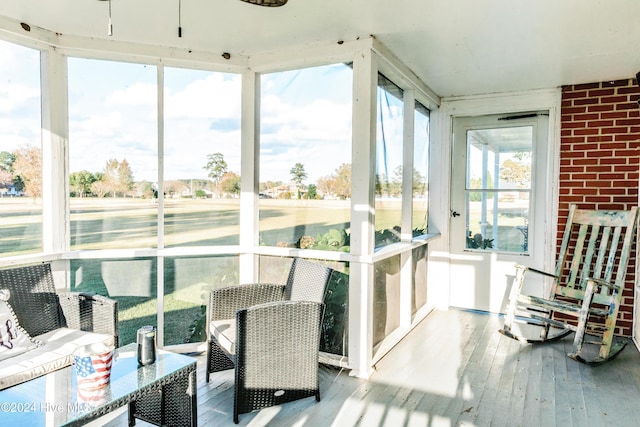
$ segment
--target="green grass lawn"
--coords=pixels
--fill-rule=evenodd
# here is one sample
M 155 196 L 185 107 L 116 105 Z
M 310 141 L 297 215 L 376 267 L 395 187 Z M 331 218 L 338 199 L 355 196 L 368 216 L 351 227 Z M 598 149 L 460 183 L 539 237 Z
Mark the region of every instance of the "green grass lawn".
M 164 314 L 164 344 L 169 345 L 203 340 L 204 310 L 208 289 L 237 283 L 238 261 L 236 256 L 214 257 L 200 257 L 163 258 L 164 307 L 160 308 Z M 146 325 L 157 325 L 158 259 L 151 258 L 118 260 L 71 260 L 71 290 L 98 293 L 118 300 L 121 343 L 135 342 L 137 328 Z M 140 199 L 105 199 L 84 198 L 71 200 L 71 250 L 123 249 L 158 247 L 158 204 Z M 165 247 L 232 245 L 239 243 L 239 199 L 177 199 L 165 201 L 164 234 Z M 260 199 L 260 243 L 273 246 L 280 243 L 293 244 L 303 236 L 315 237 L 334 229 L 348 230 L 350 226 L 350 201 L 294 200 Z M 42 210 L 40 201 L 23 198 L 0 198 L 0 257 L 40 252 L 42 247 Z M 400 224 L 400 201 L 376 201 L 376 230 L 391 228 Z M 416 223 L 424 223 L 425 213 L 415 211 Z
M 71 260 L 71 290 L 93 292 L 118 299 L 121 343 L 135 342 L 136 331 L 141 325 L 157 325 L 157 259 L 137 259 L 133 260 Z M 206 293 L 211 288 L 237 283 L 237 256 L 223 257 L 189 257 L 164 259 L 164 343 L 168 345 L 203 339 L 201 333 Z M 157 205 L 148 200 L 134 199 L 84 199 L 71 199 L 71 250 L 123 249 L 157 247 Z M 239 200 L 204 200 L 178 199 L 165 201 L 165 247 L 223 245 L 239 244 Z M 349 227 L 349 201 L 331 201 L 261 200 L 260 209 L 261 242 L 275 246 L 280 241 L 295 243 L 301 236 L 322 234 L 333 228 L 345 229 Z M 24 198 L 0 199 L 0 257 L 40 252 L 42 247 L 42 202 Z

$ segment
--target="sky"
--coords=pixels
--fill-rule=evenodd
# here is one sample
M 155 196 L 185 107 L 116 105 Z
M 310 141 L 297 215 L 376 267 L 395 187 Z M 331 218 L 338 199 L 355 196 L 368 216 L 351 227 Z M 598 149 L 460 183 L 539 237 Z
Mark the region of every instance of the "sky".
M 69 58 L 70 168 L 74 171 L 86 169 L 92 172 L 102 169 L 107 158 L 127 159 L 133 170 L 135 179 L 154 181 L 157 173 L 157 72 L 155 66 Z M 320 176 L 330 174 L 342 163 L 350 163 L 351 115 L 351 92 L 336 90 L 351 85 L 351 69 L 342 65 L 264 75 L 262 79 L 261 128 L 261 164 L 260 181 L 272 180 L 288 182 L 291 177 L 289 171 L 297 162 L 304 165 L 310 182 L 315 182 Z M 241 77 L 235 74 L 164 67 L 164 127 L 165 179 L 206 178 L 207 154 L 222 153 L 230 171 L 240 174 L 240 127 Z M 338 83 L 338 88 L 327 90 L 331 83 L 326 80 Z
M 68 61 L 70 171 L 102 172 L 108 159 L 128 160 L 136 180 L 158 181 L 158 110 L 157 69 L 155 65 L 129 63 L 70 57 Z M 266 74 L 261 79 L 260 181 L 291 181 L 290 169 L 297 163 L 302 163 L 308 175 L 306 184 L 317 182 L 318 178 L 330 175 L 343 163 L 351 163 L 352 69 L 343 63 L 325 66 Z M 241 76 L 236 74 L 164 67 L 164 180 L 206 178 L 207 154 L 222 153 L 230 171 L 240 174 L 240 130 Z M 0 41 L 0 151 L 12 151 L 25 144 L 38 145 L 40 120 L 39 56 L 37 51 Z M 388 171 L 401 164 L 401 145 L 396 144 L 402 132 L 401 105 L 392 98 L 384 114 Z

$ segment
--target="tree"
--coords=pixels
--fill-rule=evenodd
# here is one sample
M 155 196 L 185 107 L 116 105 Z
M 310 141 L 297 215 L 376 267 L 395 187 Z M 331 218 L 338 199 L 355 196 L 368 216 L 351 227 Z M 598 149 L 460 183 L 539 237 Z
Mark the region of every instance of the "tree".
M 321 193 L 326 196 L 334 196 L 336 193 L 337 185 L 337 181 L 335 175 L 325 176 L 318 179 L 317 184 L 317 190 Z
M 292 181 L 297 184 L 297 189 L 298 199 L 300 199 L 300 195 L 301 191 L 300 190 L 302 186 L 303 181 L 307 178 L 307 174 L 304 169 L 304 165 L 300 163 L 296 163 L 290 170 L 290 173 L 292 177 Z
M 175 180 L 168 180 L 164 182 L 164 193 L 172 197 L 186 192 L 189 188 L 187 184 L 181 181 Z
M 280 186 L 283 183 L 280 181 L 265 181 L 267 182 L 260 183 L 259 187 L 261 192 Z
M 119 191 L 123 193 L 123 197 L 134 188 L 134 179 L 133 172 L 129 164 L 125 158 L 118 165 L 118 171 L 117 175 L 118 179 L 118 187 Z
M 110 191 L 109 186 L 104 180 L 99 180 L 91 184 L 91 192 L 97 196 L 97 197 L 101 198 L 105 197 L 108 192 Z
M 137 193 L 140 197 L 144 198 L 148 198 L 150 199 L 154 197 L 154 192 L 155 192 L 153 184 L 149 181 L 144 180 L 142 181 L 136 182 L 134 186 Z
M 335 172 L 336 180 L 336 195 L 344 199 L 347 199 L 351 197 L 351 185 L 352 171 L 351 164 L 343 163 L 337 168 Z
M 104 176 L 102 181 L 106 187 L 107 192 L 111 193 L 112 197 L 116 197 L 119 192 L 124 196 L 134 188 L 134 182 L 133 173 L 129 164 L 125 158 L 120 162 L 116 159 L 109 159 L 106 163 L 104 171 Z
M 414 168 L 413 173 L 413 181 L 412 185 L 413 195 L 422 195 L 426 194 L 427 188 L 427 178 L 423 177 L 418 169 Z
M 101 181 L 103 184 L 102 190 L 106 189 L 105 195 L 107 193 L 111 193 L 112 197 L 116 197 L 118 189 L 118 163 L 117 159 L 109 159 L 106 163 L 104 171 L 104 175 Z
M 307 196 L 308 199 L 314 199 L 318 198 L 316 185 L 312 184 L 311 183 L 308 187 Z
M 1 153 L 0 151 L 0 171 L 12 172 L 13 170 L 13 164 L 16 160 L 16 155 L 12 153 L 6 151 L 2 151 Z
M 12 186 L 16 184 L 14 175 L 13 174 L 13 165 L 16 159 L 15 155 L 11 153 L 3 150 L 0 154 L 0 190 L 4 190 L 1 192 L 7 192 Z
M 207 155 L 207 163 L 204 169 L 208 171 L 208 177 L 212 178 L 217 186 L 220 182 L 220 181 L 224 175 L 228 170 L 228 166 L 226 162 L 222 153 L 217 152 L 217 153 Z
M 389 185 L 389 191 L 390 195 L 394 196 L 398 196 L 402 193 L 403 173 L 403 169 L 402 165 L 398 165 L 393 171 L 393 178 Z
M 13 164 L 14 176 L 19 177 L 24 184 L 24 191 L 26 195 L 35 198 L 41 197 L 42 193 L 42 156 L 40 148 L 33 146 L 25 146 L 18 149 L 14 154 L 16 159 Z
M 382 173 L 383 174 L 376 174 L 375 179 L 375 194 L 379 196 L 381 196 L 386 193 L 387 195 L 389 192 L 389 182 L 387 177 L 386 174 Z
M 520 186 L 529 186 L 531 178 L 531 168 L 530 163 L 527 163 L 511 159 L 507 159 L 502 164 L 500 171 L 500 179 L 506 182 L 513 182 Z
M 232 195 L 236 195 L 240 194 L 240 176 L 233 172 L 227 172 L 222 176 L 220 183 L 220 187 L 223 193 Z
M 84 170 L 85 171 L 75 172 L 70 175 L 69 180 L 70 189 L 76 197 L 83 197 L 91 193 L 91 186 L 97 179 L 91 172 Z

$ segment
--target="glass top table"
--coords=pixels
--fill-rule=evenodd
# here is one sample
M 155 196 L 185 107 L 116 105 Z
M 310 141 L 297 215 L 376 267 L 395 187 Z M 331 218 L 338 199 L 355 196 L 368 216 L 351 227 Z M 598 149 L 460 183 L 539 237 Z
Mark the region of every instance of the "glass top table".
M 82 425 L 125 405 L 129 406 L 129 425 L 137 418 L 157 425 L 188 426 L 193 427 L 197 425 L 196 408 L 197 410 L 196 358 L 157 349 L 156 363 L 138 368 L 135 343 L 116 349 L 112 367 L 110 383 L 99 394 L 88 397 L 77 389 L 76 374 L 72 365 L 18 385 L 0 391 L 0 418 L 2 425 L 29 426 L 69 426 Z

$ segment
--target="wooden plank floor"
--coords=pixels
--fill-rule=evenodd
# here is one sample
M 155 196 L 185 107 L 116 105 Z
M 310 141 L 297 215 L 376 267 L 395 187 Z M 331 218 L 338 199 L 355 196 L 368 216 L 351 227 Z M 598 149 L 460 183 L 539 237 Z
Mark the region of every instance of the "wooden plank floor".
M 589 367 L 566 357 L 572 345 L 572 336 L 554 343 L 535 346 L 521 344 L 497 333 L 503 321 L 497 316 L 454 310 L 433 312 L 384 358 L 377 364 L 375 372 L 368 381 L 350 377 L 347 371 L 321 366 L 321 403 L 310 398 L 240 416 L 240 426 L 316 426 L 320 427 L 381 426 L 387 427 L 488 426 L 640 426 L 640 356 L 633 343 L 629 344 L 615 360 L 598 367 Z M 204 357 L 199 357 L 198 419 L 201 426 L 232 426 L 233 384 L 233 371 L 213 374 L 210 383 L 204 383 Z M 127 426 L 126 413 L 106 424 L 113 427 Z M 137 426 L 147 426 L 142 422 L 137 422 Z

